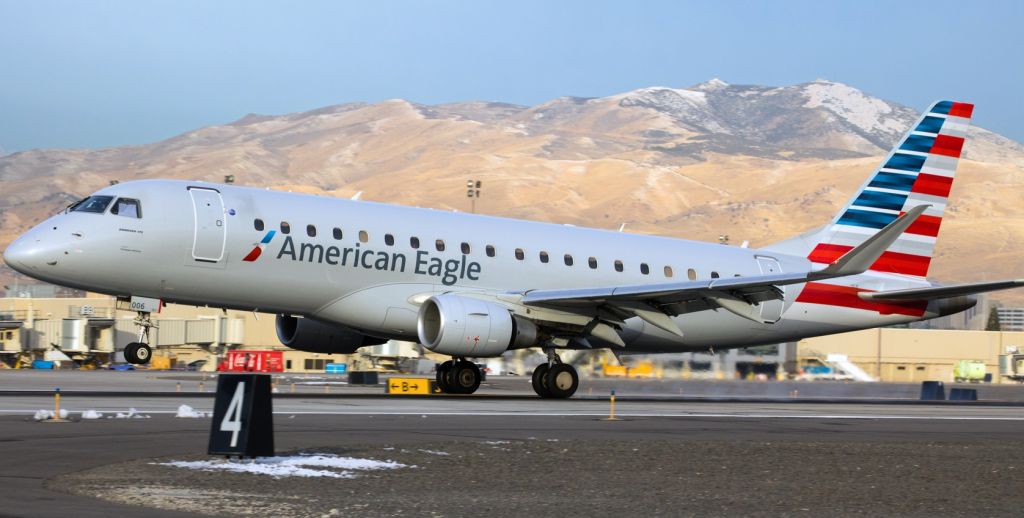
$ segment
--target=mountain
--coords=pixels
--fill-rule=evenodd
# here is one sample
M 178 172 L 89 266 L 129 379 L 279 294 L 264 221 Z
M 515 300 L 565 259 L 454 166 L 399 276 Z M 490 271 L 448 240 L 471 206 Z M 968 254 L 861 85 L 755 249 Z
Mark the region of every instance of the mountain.
M 484 182 L 477 211 L 498 215 L 609 228 L 625 223 L 630 231 L 711 240 L 727 233 L 734 244 L 748 239 L 755 247 L 824 223 L 841 206 L 918 116 L 918 111 L 867 94 L 848 85 L 823 80 L 783 87 L 732 85 L 716 79 L 686 88 L 650 87 L 601 98 L 562 97 L 534 106 L 478 101 L 425 106 L 403 100 L 337 105 L 307 112 L 275 116 L 250 114 L 230 124 L 206 127 L 154 144 L 92 150 L 34 150 L 0 157 L 0 248 L 31 224 L 109 182 L 162 177 L 219 182 L 233 174 L 239 184 L 344 196 L 363 190 L 365 199 L 446 209 L 469 210 L 463 187 L 470 177 Z M 947 282 L 1024 276 L 1020 261 L 1024 236 L 1024 211 L 1019 206 L 1024 169 L 1024 145 L 983 129 L 971 128 L 933 263 L 933 276 Z M 998 296 L 1009 303 L 1024 303 L 1024 296 L 1013 293 Z

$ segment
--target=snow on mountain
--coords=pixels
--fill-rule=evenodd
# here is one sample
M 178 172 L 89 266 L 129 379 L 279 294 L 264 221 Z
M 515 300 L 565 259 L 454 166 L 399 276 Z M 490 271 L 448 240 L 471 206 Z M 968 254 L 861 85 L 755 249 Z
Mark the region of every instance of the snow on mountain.
M 804 92 L 808 99 L 804 106 L 808 108 L 823 107 L 844 120 L 869 133 L 882 133 L 889 134 L 906 132 L 907 126 L 907 118 L 910 114 L 881 99 L 872 97 L 855 88 L 839 83 L 818 80 L 803 87 Z

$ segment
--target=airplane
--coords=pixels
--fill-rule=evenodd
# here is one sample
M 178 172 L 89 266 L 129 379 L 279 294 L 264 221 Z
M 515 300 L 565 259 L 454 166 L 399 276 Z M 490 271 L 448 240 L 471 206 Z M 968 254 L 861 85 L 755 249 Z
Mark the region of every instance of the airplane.
M 532 372 L 532 386 L 541 398 L 569 398 L 579 387 L 578 371 L 562 361 L 557 351 L 607 348 L 632 354 L 719 350 L 793 341 L 803 338 L 930 319 L 966 310 L 977 304 L 972 294 L 1024 286 L 1024 279 L 949 286 L 931 284 L 926 276 L 974 105 L 940 100 L 927 110 L 831 221 L 819 228 L 759 249 L 478 215 L 190 181 L 144 179 L 105 187 L 27 231 L 4 250 L 4 261 L 16 271 L 47 282 L 114 296 L 138 315 L 139 339 L 123 349 L 127 362 L 145 364 L 153 353 L 146 341 L 153 313 L 165 302 L 274 313 L 279 341 L 296 350 L 345 355 L 389 339 L 416 340 L 429 350 L 453 357 L 436 368 L 437 387 L 449 394 L 471 394 L 481 385 L 481 371 L 469 358 L 495 357 L 510 350 L 539 347 L 549 359 Z

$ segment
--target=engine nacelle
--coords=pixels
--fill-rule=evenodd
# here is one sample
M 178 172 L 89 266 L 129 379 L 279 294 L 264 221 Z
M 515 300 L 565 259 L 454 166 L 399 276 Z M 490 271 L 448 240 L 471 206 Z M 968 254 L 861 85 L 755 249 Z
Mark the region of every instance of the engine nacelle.
M 309 352 L 329 354 L 351 354 L 361 347 L 386 343 L 385 339 L 370 337 L 352 329 L 342 326 L 324 323 L 308 318 L 303 318 L 287 315 L 276 315 L 276 329 L 279 340 L 284 345 L 293 349 Z
M 508 308 L 497 303 L 451 294 L 435 295 L 425 301 L 419 310 L 417 328 L 419 338 L 422 344 L 432 351 L 453 356 L 486 357 L 498 356 L 510 349 L 518 349 L 534 346 L 537 340 L 537 329 L 535 324 L 530 320 L 511 314 Z

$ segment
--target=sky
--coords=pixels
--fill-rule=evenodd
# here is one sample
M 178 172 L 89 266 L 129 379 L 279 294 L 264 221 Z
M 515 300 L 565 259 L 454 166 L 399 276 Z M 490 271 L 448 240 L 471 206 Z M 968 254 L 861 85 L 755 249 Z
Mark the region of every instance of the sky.
M 1024 1 L 984 1 L 670 1 L 520 0 L 501 2 L 471 1 L 305 1 L 297 2 L 160 0 L 102 1 L 0 0 L 0 154 L 39 148 L 93 148 L 155 142 L 203 126 L 231 122 L 249 113 L 282 114 L 337 104 L 401 98 L 427 104 L 471 100 L 489 100 L 531 105 L 562 96 L 598 97 L 649 86 L 686 87 L 717 77 L 734 84 L 791 85 L 822 78 L 842 82 L 876 96 L 921 110 L 940 97 L 976 103 L 975 124 L 1024 142 L 1024 56 Z

